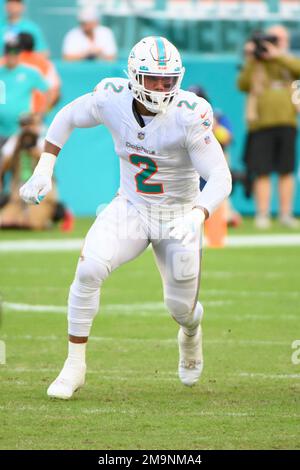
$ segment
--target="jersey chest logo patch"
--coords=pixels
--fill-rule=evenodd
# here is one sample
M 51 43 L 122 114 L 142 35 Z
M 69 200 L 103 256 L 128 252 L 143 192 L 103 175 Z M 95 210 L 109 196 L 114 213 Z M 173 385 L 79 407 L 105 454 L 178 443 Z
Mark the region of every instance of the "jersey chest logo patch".
M 139 132 L 138 135 L 138 139 L 140 140 L 144 140 L 145 136 L 145 133 L 143 132 Z

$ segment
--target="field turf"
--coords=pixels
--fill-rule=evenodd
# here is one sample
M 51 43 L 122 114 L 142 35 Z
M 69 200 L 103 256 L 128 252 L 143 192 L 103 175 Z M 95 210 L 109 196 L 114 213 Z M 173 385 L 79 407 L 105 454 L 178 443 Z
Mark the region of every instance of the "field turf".
M 300 278 L 299 267 L 300 247 L 286 247 L 206 249 L 204 255 L 200 298 L 205 306 L 204 331 L 205 366 L 201 381 L 194 388 L 186 388 L 179 381 L 176 373 L 178 357 L 176 338 L 177 326 L 169 317 L 162 303 L 162 288 L 151 250 L 146 251 L 141 257 L 113 273 L 102 289 L 102 309 L 95 321 L 88 350 L 88 370 L 86 386 L 69 402 L 47 399 L 46 390 L 61 368 L 66 355 L 66 314 L 54 311 L 46 312 L 30 310 L 30 305 L 42 305 L 65 306 L 78 255 L 76 252 L 44 253 L 0 252 L 0 289 L 3 305 L 0 339 L 5 341 L 7 350 L 7 365 L 0 365 L 0 449 L 300 449 L 300 366 L 292 363 L 292 342 L 300 338 Z M 49 234 L 1 233 L 0 240 L 31 238 L 60 238 L 64 236 L 57 230 Z M 82 237 L 90 221 L 79 221 L 73 237 Z M 252 225 L 249 221 L 237 233 L 251 233 Z M 16 311 L 12 303 L 29 305 L 24 311 Z

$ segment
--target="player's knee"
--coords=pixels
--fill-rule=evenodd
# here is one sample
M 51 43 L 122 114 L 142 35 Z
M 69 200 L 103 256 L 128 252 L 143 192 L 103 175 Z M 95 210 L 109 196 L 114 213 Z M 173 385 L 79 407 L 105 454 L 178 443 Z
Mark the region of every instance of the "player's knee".
M 80 260 L 78 264 L 76 272 L 75 279 L 79 284 L 93 288 L 98 288 L 109 275 L 109 268 L 106 263 L 98 261 L 89 258 L 85 258 Z
M 187 320 L 191 312 L 191 310 L 190 306 L 186 303 L 178 299 L 167 297 L 165 299 L 165 304 L 168 310 L 171 315 L 179 324 L 183 325 Z

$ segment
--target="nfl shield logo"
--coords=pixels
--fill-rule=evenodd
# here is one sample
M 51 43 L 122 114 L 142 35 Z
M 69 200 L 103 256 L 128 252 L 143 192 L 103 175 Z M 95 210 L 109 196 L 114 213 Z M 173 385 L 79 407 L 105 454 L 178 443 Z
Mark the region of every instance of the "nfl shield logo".
M 138 138 L 141 140 L 143 140 L 145 137 L 145 133 L 143 132 L 139 132 L 138 134 Z

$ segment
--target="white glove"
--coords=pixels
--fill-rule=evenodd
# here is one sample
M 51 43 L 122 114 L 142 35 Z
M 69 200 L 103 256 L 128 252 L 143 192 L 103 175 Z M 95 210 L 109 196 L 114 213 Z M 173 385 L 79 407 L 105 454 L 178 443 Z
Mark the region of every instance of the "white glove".
M 173 220 L 169 225 L 171 229 L 169 236 L 172 238 L 182 241 L 182 245 L 185 246 L 193 242 L 200 237 L 202 226 L 205 220 L 205 215 L 202 209 L 197 207 L 192 210 L 184 216 Z
M 31 204 L 39 204 L 44 198 L 52 189 L 52 176 L 56 158 L 54 155 L 47 153 L 43 153 L 35 169 L 33 174 L 27 182 L 20 188 L 19 195 L 26 203 Z
M 51 191 L 52 187 L 52 183 L 51 178 L 41 175 L 37 174 L 33 174 L 27 182 L 21 187 L 19 192 L 20 196 L 26 203 L 31 204 L 39 204 L 43 200 L 47 193 Z

